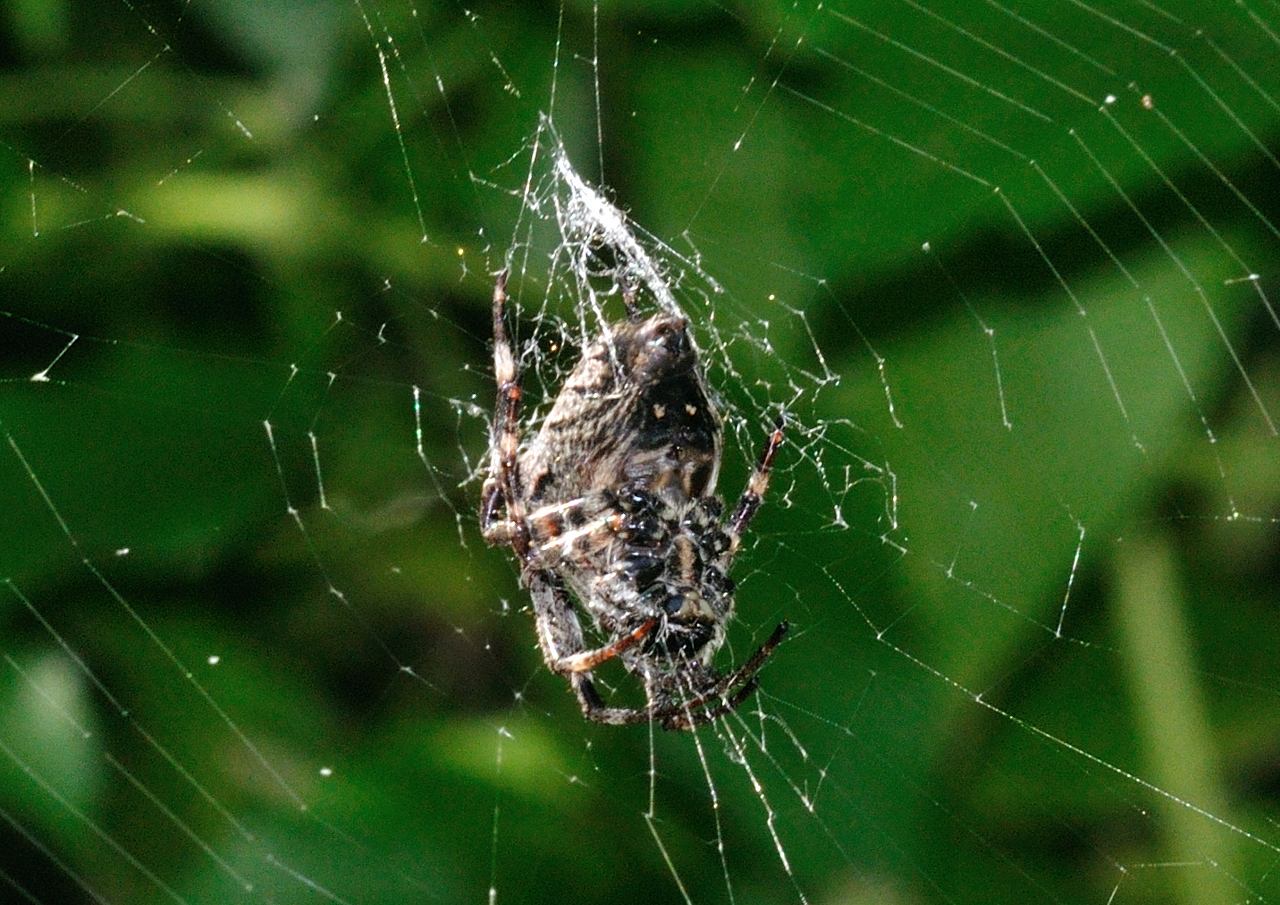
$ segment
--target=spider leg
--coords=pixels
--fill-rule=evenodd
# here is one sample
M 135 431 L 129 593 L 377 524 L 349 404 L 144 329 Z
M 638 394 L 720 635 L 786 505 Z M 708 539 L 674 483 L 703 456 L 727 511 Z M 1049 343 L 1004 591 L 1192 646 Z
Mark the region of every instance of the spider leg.
M 789 624 L 784 621 L 777 626 L 762 646 L 737 669 L 720 679 L 709 689 L 692 698 L 655 712 L 653 717 L 662 721 L 665 728 L 689 730 L 705 724 L 735 709 L 754 691 L 758 683 L 757 674 L 781 642 L 789 629 Z M 714 701 L 715 706 L 707 708 Z
M 723 697 L 713 706 L 698 710 L 674 709 L 666 711 L 666 715 L 658 714 L 657 718 L 662 719 L 664 728 L 679 731 L 690 731 L 700 726 L 705 725 L 735 710 L 753 693 L 757 690 L 759 684 L 758 677 L 753 676 L 730 697 Z
M 658 624 L 657 618 L 651 618 L 638 628 L 605 645 L 595 649 L 560 657 L 550 666 L 557 672 L 580 673 L 589 671 L 620 654 L 648 636 Z
M 525 537 L 531 549 L 536 551 L 544 565 L 552 564 L 557 559 L 564 558 L 565 551 L 586 534 L 605 527 L 606 523 L 586 524 L 588 511 L 593 514 L 601 507 L 601 503 L 589 497 L 580 497 L 568 501 L 547 505 L 524 513 Z M 511 545 L 515 529 L 512 519 L 502 517 L 498 510 L 502 496 L 496 480 L 491 478 L 485 484 L 482 500 L 481 516 L 486 540 L 493 545 Z
M 525 519 L 528 526 L 529 540 L 544 564 L 554 563 L 558 559 L 571 558 L 575 549 L 592 547 L 612 538 L 622 526 L 623 516 L 614 510 L 614 502 L 603 493 L 592 492 L 583 496 L 562 502 L 545 505 L 526 513 Z
M 571 684 L 580 704 L 584 717 L 592 721 L 608 725 L 621 726 L 648 722 L 654 718 L 651 709 L 619 708 L 607 707 L 596 690 L 593 682 L 588 673 L 576 673 L 571 676 Z
M 507 534 L 510 528 L 504 525 L 505 520 L 499 516 L 499 509 L 503 502 L 499 484 L 496 478 L 491 477 L 486 479 L 483 485 L 481 497 L 480 520 L 483 533 L 486 541 L 494 545 L 510 544 Z
M 725 532 L 729 540 L 729 547 L 724 556 L 723 565 L 727 568 L 740 547 L 742 535 L 760 508 L 768 486 L 774 459 L 783 439 L 784 419 L 780 415 L 760 454 L 757 465 L 727 524 Z
M 635 321 L 640 319 L 641 313 L 636 300 L 636 290 L 634 285 L 628 283 L 622 287 L 621 296 L 629 320 Z
M 591 669 L 615 657 L 642 640 L 657 626 L 657 619 L 650 619 L 635 630 L 599 648 L 586 651 L 580 624 L 565 587 L 551 574 L 542 570 L 532 570 L 526 575 L 534 608 L 538 639 L 544 661 L 553 672 L 567 676 L 585 716 L 594 721 L 618 725 L 625 725 L 649 720 L 649 712 L 606 707 L 595 688 L 590 675 Z
M 740 667 L 694 698 L 663 708 L 652 707 L 641 709 L 607 707 L 599 695 L 588 672 L 575 672 L 570 675 L 570 681 L 585 718 L 608 725 L 632 725 L 657 720 L 668 730 L 693 730 L 733 711 L 758 688 L 758 673 L 788 631 L 790 625 L 784 622 L 777 626 L 763 645 Z
M 523 564 L 527 565 L 530 558 L 528 531 L 519 494 L 519 412 L 522 393 L 514 356 L 505 328 L 504 317 L 508 273 L 505 269 L 496 278 L 493 297 L 494 367 L 497 395 L 491 439 L 490 475 L 483 488 L 480 517 L 485 539 L 494 544 L 510 544 Z M 500 521 L 497 516 L 500 505 L 506 512 L 506 521 Z

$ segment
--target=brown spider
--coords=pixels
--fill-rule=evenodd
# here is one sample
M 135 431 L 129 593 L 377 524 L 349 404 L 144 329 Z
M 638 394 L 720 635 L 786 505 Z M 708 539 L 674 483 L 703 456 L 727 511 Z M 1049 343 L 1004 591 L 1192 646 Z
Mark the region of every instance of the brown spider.
M 513 548 L 532 598 L 540 647 L 549 669 L 568 678 L 587 719 L 616 726 L 656 720 L 669 729 L 692 729 L 733 710 L 755 690 L 758 672 L 789 628 L 784 621 L 744 664 L 728 675 L 710 666 L 733 611 L 733 582 L 727 575 L 743 533 L 760 506 L 783 431 L 779 419 L 731 516 L 721 525 L 722 503 L 714 492 L 722 451 L 722 425 L 710 398 L 686 320 L 665 313 L 641 318 L 629 293 L 624 295 L 630 315 L 590 344 L 560 390 L 536 437 L 522 449 L 519 428 L 521 385 L 504 324 L 507 272 L 498 275 L 493 296 L 494 366 L 498 391 L 491 436 L 489 475 L 483 488 L 480 517 L 486 541 Z M 593 682 L 591 671 L 614 657 L 644 682 L 648 705 L 640 709 L 606 707 Z M 573 597 L 609 642 L 587 650 Z

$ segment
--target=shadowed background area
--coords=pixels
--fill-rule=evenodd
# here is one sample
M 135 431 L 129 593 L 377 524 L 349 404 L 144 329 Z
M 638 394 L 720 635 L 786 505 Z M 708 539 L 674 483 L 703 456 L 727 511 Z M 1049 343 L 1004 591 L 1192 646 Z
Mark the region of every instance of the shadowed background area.
M 1226 903 L 1280 900 L 1280 674 L 1280 444 L 1277 185 L 1280 174 L 1280 7 L 1274 4 L 867 2 L 434 5 L 414 0 L 15 1 L 0 12 L 0 901 L 48 902 L 965 902 Z M 509 555 L 483 546 L 476 517 L 492 401 L 490 299 L 495 272 L 513 267 L 511 320 L 535 418 L 600 320 L 578 297 L 551 153 L 550 121 L 579 172 L 632 219 L 689 315 L 729 422 L 720 492 L 733 499 L 777 409 L 793 418 L 772 490 L 736 567 L 738 613 L 719 665 L 742 660 L 783 617 L 794 626 L 741 715 L 692 735 L 588 725 L 537 652 L 532 617 Z M 611 700 L 640 701 L 633 679 L 602 671 Z

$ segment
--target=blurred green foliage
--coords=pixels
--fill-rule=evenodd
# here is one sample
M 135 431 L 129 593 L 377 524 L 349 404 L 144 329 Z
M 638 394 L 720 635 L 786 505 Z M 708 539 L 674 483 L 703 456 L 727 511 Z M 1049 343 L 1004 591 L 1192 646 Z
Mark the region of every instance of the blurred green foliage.
M 1274 47 L 1246 11 L 1117 3 L 1098 8 L 1142 30 L 1113 27 L 1081 6 L 1030 4 L 1023 12 L 1070 46 L 1048 42 L 988 5 L 929 5 L 1004 51 L 996 54 L 909 5 L 481 5 L 220 0 L 145 4 L 20 0 L 0 10 L 0 638 L 0 899 L 52 902 L 444 902 L 637 901 L 840 902 L 1224 902 L 1275 898 L 1280 738 L 1276 659 L 1280 458 L 1263 416 L 1280 411 L 1276 329 L 1257 290 L 1276 278 Z M 765 334 L 773 354 L 731 341 L 735 379 L 718 387 L 754 437 L 761 395 L 782 401 L 798 368 L 840 376 L 799 403 L 791 451 L 743 564 L 732 647 L 739 656 L 785 615 L 797 631 L 764 675 L 763 711 L 698 739 L 587 726 L 540 660 L 511 562 L 480 544 L 473 516 L 489 401 L 487 295 L 525 216 L 520 197 L 540 112 L 551 111 L 575 161 L 647 230 L 697 259 L 726 292 L 697 322 Z M 520 315 L 532 317 L 551 247 L 533 242 Z M 728 454 L 724 491 L 739 487 L 753 449 Z M 986 324 L 992 326 L 1011 429 L 1003 424 Z M 1142 108 L 1146 93 L 1191 143 Z

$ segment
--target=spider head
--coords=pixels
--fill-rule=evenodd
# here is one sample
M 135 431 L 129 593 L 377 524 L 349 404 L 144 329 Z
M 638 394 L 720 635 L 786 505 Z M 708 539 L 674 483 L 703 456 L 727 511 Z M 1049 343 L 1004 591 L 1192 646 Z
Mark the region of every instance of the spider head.
M 688 322 L 682 318 L 663 314 L 639 321 L 627 322 L 617 327 L 613 337 L 620 361 L 633 380 L 642 385 L 650 385 L 667 377 L 685 373 L 696 363 L 696 353 L 688 332 Z
M 661 605 L 666 618 L 664 628 L 657 640 L 657 648 L 680 660 L 708 663 L 722 642 L 724 635 L 722 611 L 716 607 L 695 588 L 668 594 Z

